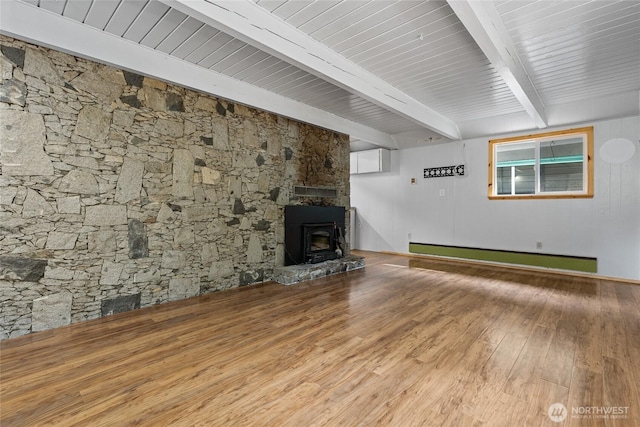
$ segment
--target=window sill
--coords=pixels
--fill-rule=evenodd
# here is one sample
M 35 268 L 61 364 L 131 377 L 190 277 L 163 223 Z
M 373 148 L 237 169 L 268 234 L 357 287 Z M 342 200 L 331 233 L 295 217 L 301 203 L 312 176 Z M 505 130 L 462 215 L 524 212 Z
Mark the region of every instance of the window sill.
M 543 199 L 575 199 L 594 198 L 593 194 L 564 194 L 562 195 L 508 195 L 492 196 L 494 195 L 487 196 L 491 200 L 510 200 Z

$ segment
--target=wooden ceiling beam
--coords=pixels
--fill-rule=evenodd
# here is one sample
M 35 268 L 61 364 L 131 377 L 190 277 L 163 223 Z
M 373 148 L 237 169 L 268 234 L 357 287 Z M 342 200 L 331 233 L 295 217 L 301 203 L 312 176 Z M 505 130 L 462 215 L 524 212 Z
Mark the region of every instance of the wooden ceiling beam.
M 538 128 L 547 128 L 547 122 L 544 105 L 535 87 L 517 54 L 515 47 L 499 15 L 493 2 L 487 1 L 459 0 L 446 0 L 467 30 L 484 53 Z
M 249 0 L 224 1 L 162 0 L 166 4 L 202 22 L 220 30 L 244 42 L 373 103 L 450 139 L 462 139 L 456 123 L 428 107 L 319 42 Z

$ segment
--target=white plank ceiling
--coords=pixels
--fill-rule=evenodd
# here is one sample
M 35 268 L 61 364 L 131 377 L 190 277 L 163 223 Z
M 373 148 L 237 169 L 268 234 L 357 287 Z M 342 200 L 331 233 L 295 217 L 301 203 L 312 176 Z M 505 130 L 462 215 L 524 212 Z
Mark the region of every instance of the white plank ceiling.
M 529 132 L 549 126 L 569 126 L 608 118 L 640 115 L 640 1 L 541 1 L 519 0 L 482 1 L 242 0 L 3 0 L 0 4 L 0 32 L 23 39 L 226 98 L 351 135 L 354 150 L 372 144 L 399 149 L 435 141 L 497 135 L 508 132 Z

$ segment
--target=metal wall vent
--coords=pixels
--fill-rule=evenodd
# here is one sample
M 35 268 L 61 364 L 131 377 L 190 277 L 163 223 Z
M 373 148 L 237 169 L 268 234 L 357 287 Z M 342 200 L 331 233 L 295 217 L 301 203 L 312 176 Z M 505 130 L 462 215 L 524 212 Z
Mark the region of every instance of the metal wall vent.
M 318 197 L 337 198 L 337 191 L 335 188 L 321 187 L 298 186 L 294 186 L 294 196 L 301 197 Z

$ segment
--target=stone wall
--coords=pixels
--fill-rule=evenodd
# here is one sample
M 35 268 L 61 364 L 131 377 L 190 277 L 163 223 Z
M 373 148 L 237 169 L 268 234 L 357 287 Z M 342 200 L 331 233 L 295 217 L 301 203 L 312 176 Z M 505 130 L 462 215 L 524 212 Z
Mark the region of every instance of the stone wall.
M 313 204 L 349 206 L 349 137 L 166 83 L 2 36 L 0 47 L 0 339 L 8 338 L 137 308 L 272 279 L 274 267 L 284 265 L 284 206 L 288 204 Z M 338 189 L 337 199 L 292 199 L 294 185 L 321 185 Z

